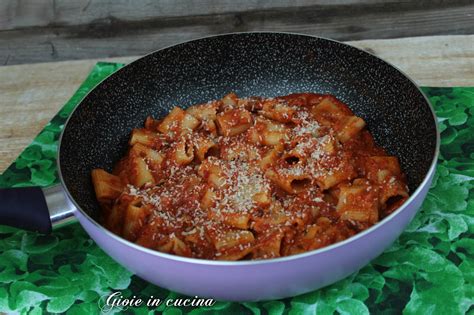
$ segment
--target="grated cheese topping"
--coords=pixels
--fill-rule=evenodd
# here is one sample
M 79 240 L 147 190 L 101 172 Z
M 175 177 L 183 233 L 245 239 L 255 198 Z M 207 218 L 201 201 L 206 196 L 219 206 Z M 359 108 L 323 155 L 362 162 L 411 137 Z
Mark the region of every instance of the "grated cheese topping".
M 338 239 L 344 239 L 354 233 L 353 227 L 368 227 L 369 223 L 349 216 L 346 221 L 342 220 L 338 203 L 351 204 L 351 197 L 346 194 L 339 199 L 339 190 L 350 185 L 357 178 L 365 178 L 367 195 L 378 196 L 370 190 L 377 192 L 387 186 L 393 191 L 407 186 L 399 174 L 389 174 L 380 185 L 369 181 L 371 172 L 364 163 L 365 156 L 380 155 L 380 149 L 360 138 L 346 144 L 338 141 L 337 124 L 316 115 L 309 105 L 293 105 L 303 103 L 300 94 L 287 98 L 239 98 L 233 93 L 221 100 L 208 102 L 201 105 L 212 106 L 212 119 L 203 111 L 195 110 L 189 113 L 200 122 L 184 127 L 182 121 L 173 120 L 163 127 L 166 133 L 156 135 L 160 140 L 150 146 L 161 158 L 157 161 L 156 155 L 143 156 L 145 163 L 142 172 L 154 180 L 139 187 L 133 184 L 136 170 L 130 170 L 126 160 L 117 172 L 127 184 L 111 206 L 129 220 L 135 215 L 136 224 L 127 221 L 122 230 L 135 229 L 127 234 L 130 239 L 144 246 L 181 255 L 212 259 L 262 259 L 288 255 L 328 245 Z M 242 128 L 231 136 L 222 132 L 219 119 L 232 119 L 222 125 Z M 196 154 L 206 140 L 212 140 L 213 151 Z M 129 204 L 139 209 L 138 214 L 129 212 Z M 165 121 L 151 123 L 149 128 L 157 128 Z M 326 231 L 328 226 L 337 229 L 330 233 Z M 233 115 L 223 115 L 230 109 Z M 253 124 L 240 124 L 244 120 Z M 316 96 L 321 100 L 326 96 Z M 242 111 L 246 116 L 239 116 Z

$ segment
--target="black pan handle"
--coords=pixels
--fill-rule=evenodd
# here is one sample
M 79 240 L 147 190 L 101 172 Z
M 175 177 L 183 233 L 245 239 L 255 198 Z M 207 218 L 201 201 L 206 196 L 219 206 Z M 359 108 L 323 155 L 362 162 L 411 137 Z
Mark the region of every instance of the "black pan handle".
M 0 190 L 0 224 L 7 225 L 23 229 L 41 232 L 42 233 L 50 233 L 52 229 L 52 225 L 44 193 L 40 187 L 24 187 L 22 188 L 9 188 Z
M 0 189 L 0 224 L 43 233 L 50 233 L 53 226 L 70 222 L 73 217 L 75 209 L 69 201 L 64 192 L 61 185 L 57 185 L 48 188 L 34 187 L 10 188 Z

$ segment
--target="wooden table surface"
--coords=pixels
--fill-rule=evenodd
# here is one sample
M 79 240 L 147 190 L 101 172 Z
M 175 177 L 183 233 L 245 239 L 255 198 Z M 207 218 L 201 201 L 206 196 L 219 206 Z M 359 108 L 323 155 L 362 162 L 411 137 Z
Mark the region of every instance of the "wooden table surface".
M 62 106 L 73 94 L 97 61 L 107 61 L 130 62 L 137 57 L 124 57 L 112 59 L 94 59 L 18 65 L 0 67 L 0 173 L 4 170 L 32 140 Z M 416 81 L 419 85 L 432 86 L 474 86 L 474 35 L 453 35 L 445 36 L 411 37 L 398 39 L 353 41 L 348 43 L 366 50 L 377 55 L 396 66 Z
M 259 31 L 296 32 L 336 39 L 340 41 L 401 38 L 417 36 L 474 35 L 474 1 L 470 0 L 302 0 L 295 1 L 279 0 L 202 0 L 198 1 L 180 0 L 93 0 L 0 0 L 0 64 L 6 65 L 30 63 L 140 55 L 179 42 L 210 35 L 234 32 Z

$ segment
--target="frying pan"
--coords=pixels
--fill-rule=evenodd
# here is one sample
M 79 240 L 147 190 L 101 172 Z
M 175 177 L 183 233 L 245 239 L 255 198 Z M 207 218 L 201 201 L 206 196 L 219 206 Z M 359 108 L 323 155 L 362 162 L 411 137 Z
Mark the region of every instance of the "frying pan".
M 58 167 L 61 185 L 47 189 L 31 188 L 1 190 L 0 223 L 46 232 L 51 231 L 51 223 L 64 222 L 74 216 L 97 244 L 114 259 L 139 276 L 157 285 L 185 294 L 227 300 L 250 301 L 289 297 L 325 286 L 352 274 L 384 251 L 400 234 L 416 213 L 426 195 L 433 177 L 439 146 L 439 135 L 435 115 L 426 98 L 413 81 L 391 65 L 366 52 L 332 40 L 302 35 L 283 33 L 237 33 L 204 38 L 183 43 L 154 52 L 126 66 L 102 82 L 86 96 L 71 115 L 64 128 L 59 144 Z M 408 179 L 411 196 L 399 209 L 372 227 L 346 240 L 324 248 L 292 256 L 267 260 L 227 262 L 186 258 L 151 250 L 132 243 L 106 230 L 97 221 L 99 211 L 89 173 L 95 168 L 110 170 L 125 152 L 131 129 L 141 126 L 148 115 L 158 118 L 163 116 L 175 105 L 184 107 L 220 98 L 233 90 L 240 96 L 262 96 L 269 97 L 299 92 L 331 93 L 344 102 L 357 114 L 365 120 L 377 144 L 385 148 L 389 154 L 397 156 Z

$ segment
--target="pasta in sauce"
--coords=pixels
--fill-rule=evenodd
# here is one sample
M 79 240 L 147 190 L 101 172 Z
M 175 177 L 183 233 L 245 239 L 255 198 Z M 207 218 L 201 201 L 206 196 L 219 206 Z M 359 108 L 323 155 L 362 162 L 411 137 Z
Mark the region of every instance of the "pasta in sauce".
M 96 195 L 102 209 L 102 221 L 105 227 L 131 241 L 154 250 L 183 256 L 219 260 L 264 259 L 296 254 L 323 247 L 345 239 L 373 225 L 398 208 L 409 197 L 405 176 L 401 171 L 398 160 L 376 145 L 363 120 L 355 115 L 347 106 L 333 96 L 307 93 L 271 98 L 239 98 L 233 92 L 221 99 L 193 106 L 185 110 L 175 107 L 164 119 L 158 120 L 148 117 L 144 127 L 132 131 L 128 153 L 119 161 L 111 174 L 101 169 L 94 169 L 91 173 Z

